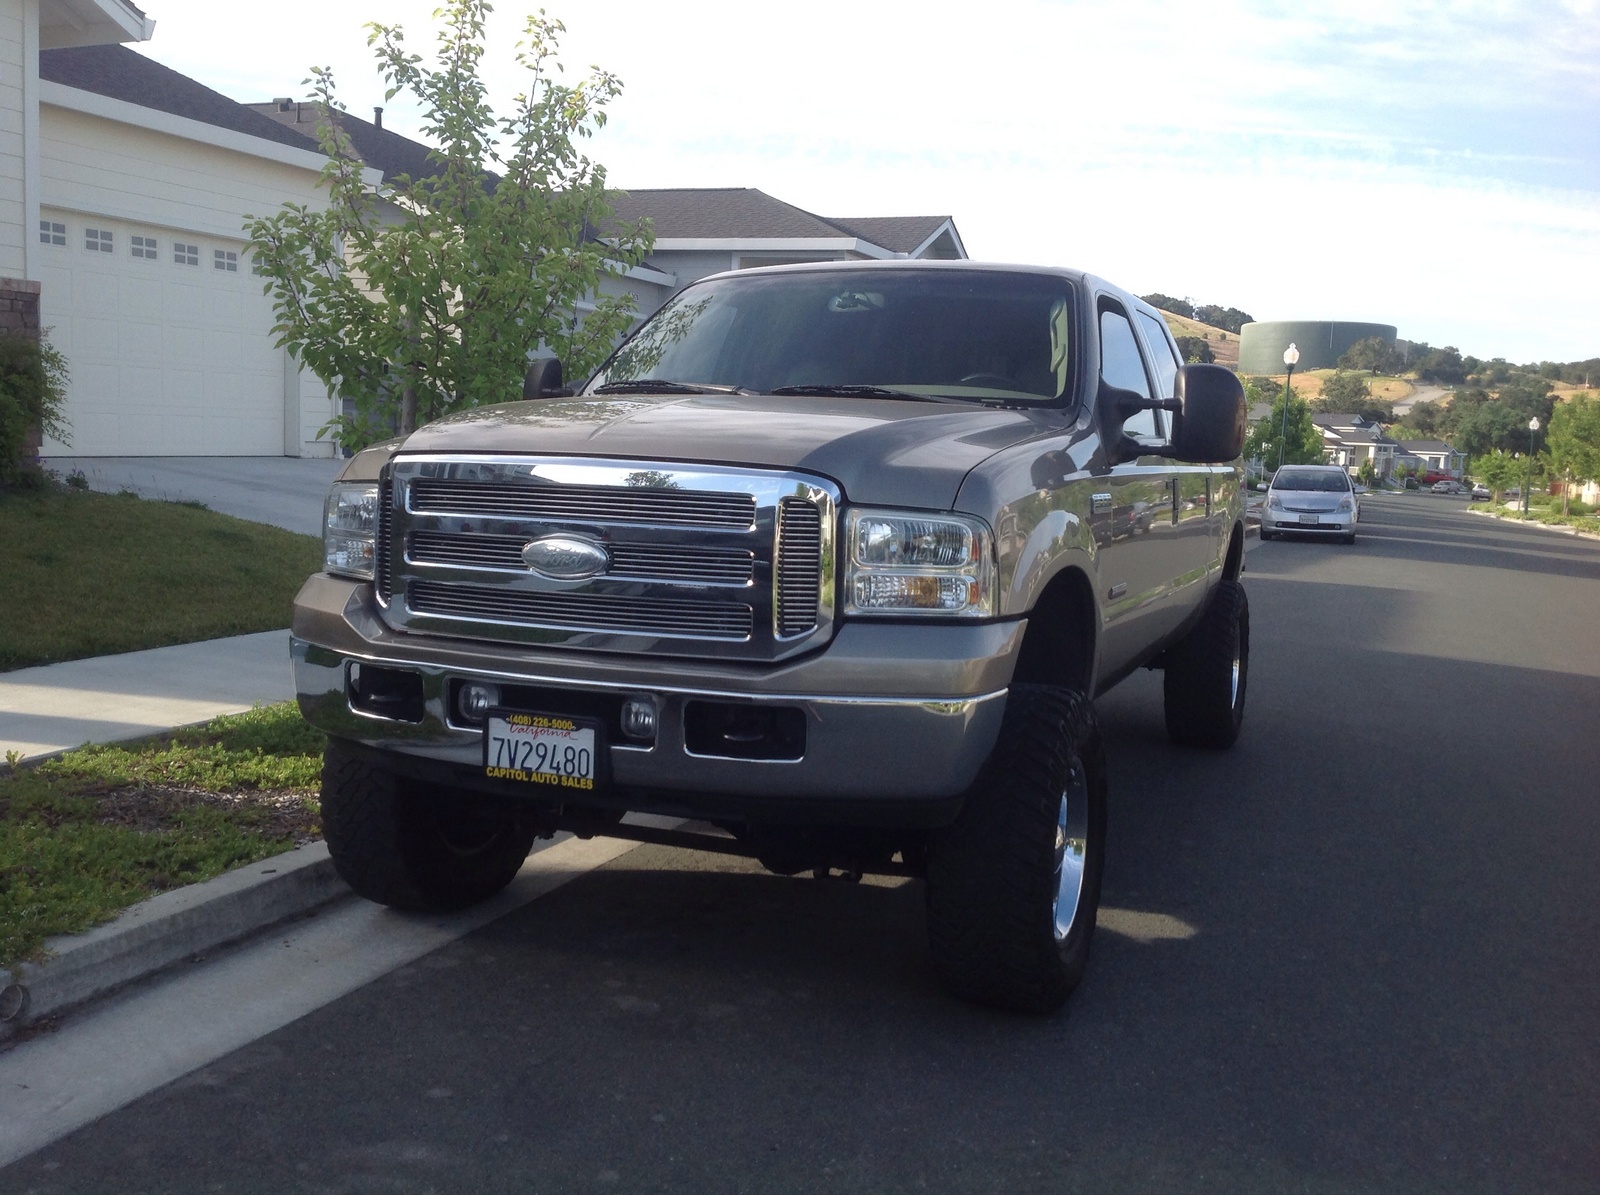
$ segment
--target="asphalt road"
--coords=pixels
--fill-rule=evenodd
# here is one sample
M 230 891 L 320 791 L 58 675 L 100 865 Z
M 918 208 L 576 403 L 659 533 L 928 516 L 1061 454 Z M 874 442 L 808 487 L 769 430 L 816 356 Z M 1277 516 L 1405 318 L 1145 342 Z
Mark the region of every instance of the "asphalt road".
M 1185 753 L 1165 742 L 1158 675 L 1141 673 L 1099 702 L 1111 759 L 1112 813 L 1102 924 L 1088 978 L 1059 1017 L 1032 1020 L 965 1007 L 938 990 L 926 956 L 918 885 L 781 879 L 729 860 L 642 847 L 0 1171 L 0 1192 L 377 1191 L 1596 1192 L 1600 1173 L 1600 544 L 1491 522 L 1432 494 L 1368 498 L 1358 545 L 1273 541 L 1248 555 L 1253 651 L 1246 733 L 1230 753 Z

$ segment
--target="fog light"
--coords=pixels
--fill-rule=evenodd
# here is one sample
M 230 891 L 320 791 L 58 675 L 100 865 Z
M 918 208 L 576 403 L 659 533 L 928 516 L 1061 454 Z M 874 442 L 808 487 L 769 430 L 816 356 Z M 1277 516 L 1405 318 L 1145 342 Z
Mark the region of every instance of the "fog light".
M 631 697 L 623 702 L 620 718 L 623 732 L 630 738 L 638 740 L 654 740 L 656 736 L 658 720 L 655 702 L 649 697 Z
M 500 697 L 498 687 L 484 682 L 469 682 L 462 684 L 458 692 L 457 703 L 458 712 L 465 721 L 471 723 L 482 723 L 491 707 L 498 705 Z

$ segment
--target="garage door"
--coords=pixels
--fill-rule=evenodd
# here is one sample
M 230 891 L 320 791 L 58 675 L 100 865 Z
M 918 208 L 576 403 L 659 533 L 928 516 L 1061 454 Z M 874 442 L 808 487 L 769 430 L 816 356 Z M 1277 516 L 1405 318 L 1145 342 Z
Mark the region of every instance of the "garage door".
M 41 218 L 38 252 L 42 320 L 54 345 L 66 355 L 71 374 L 67 412 L 71 433 L 70 445 L 46 443 L 46 455 L 282 455 L 284 451 L 284 354 L 271 341 L 272 310 L 259 278 L 252 275 L 243 243 L 45 210 Z

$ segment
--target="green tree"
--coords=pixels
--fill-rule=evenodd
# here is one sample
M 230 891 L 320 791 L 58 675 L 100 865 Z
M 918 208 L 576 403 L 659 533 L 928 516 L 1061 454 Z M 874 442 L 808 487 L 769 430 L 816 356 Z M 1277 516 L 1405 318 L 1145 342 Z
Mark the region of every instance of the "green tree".
M 1369 400 L 1370 392 L 1366 380 L 1356 373 L 1345 372 L 1341 370 L 1324 381 L 1319 404 L 1326 404 L 1329 411 L 1352 411 Z
M 1363 459 L 1358 467 L 1357 476 L 1358 481 L 1369 487 L 1376 485 L 1376 465 L 1370 456 Z
M 1203 337 L 1193 336 L 1176 336 L 1176 341 L 1185 361 L 1191 363 L 1212 363 L 1215 359 L 1214 354 L 1207 339 Z
M 1563 482 L 1563 515 L 1570 514 L 1570 491 L 1576 483 L 1600 478 L 1600 401 L 1592 401 L 1586 396 L 1574 401 L 1557 405 L 1550 419 L 1547 443 L 1551 465 L 1558 479 Z
M 628 325 L 631 297 L 603 297 L 580 319 L 575 304 L 596 294 L 601 280 L 640 263 L 652 242 L 647 230 L 612 227 L 604 169 L 580 153 L 580 142 L 605 125 L 605 106 L 621 92 L 617 78 L 597 70 L 573 86 L 557 81 L 560 22 L 541 13 L 528 19 L 515 56 L 526 86 L 506 116 L 495 116 L 481 74 L 488 0 L 448 0 L 436 14 L 441 22 L 434 65 L 408 50 L 399 26 L 366 25 L 389 99 L 404 91 L 421 106 L 424 133 L 437 145 L 428 177 L 399 176 L 373 190 L 364 182 L 361 163 L 341 129 L 332 73 L 314 68 L 315 95 L 324 115 L 317 134 L 328 160 L 320 178 L 330 200 L 325 211 L 294 203 L 249 224 L 252 247 L 274 301 L 279 341 L 356 411 L 330 425 L 340 442 L 351 449 L 461 408 L 519 398 L 529 355 L 542 347 L 560 356 L 573 375 L 596 367 Z
M 1368 370 L 1375 374 L 1397 372 L 1403 365 L 1403 358 L 1393 343 L 1380 336 L 1375 336 L 1356 341 L 1339 359 L 1337 364 L 1340 369 L 1355 370 Z
M 1523 477 L 1525 469 L 1524 463 L 1508 452 L 1496 449 L 1476 459 L 1475 474 L 1492 491 L 1494 503 L 1499 503 L 1503 491 Z
M 0 332 L 0 486 L 22 484 L 41 477 L 35 458 L 41 433 L 63 441 L 69 437 L 63 413 L 68 375 L 64 357 L 43 337 Z
M 1247 437 L 1244 452 L 1245 459 L 1260 459 L 1268 470 L 1276 469 L 1280 461 L 1285 464 L 1320 463 L 1324 456 L 1324 440 L 1313 420 L 1309 405 L 1296 394 L 1287 396 L 1287 433 L 1284 435 L 1286 387 L 1275 385 L 1271 379 L 1251 379 L 1246 387 L 1246 399 L 1251 405 L 1272 400 L 1271 413 L 1252 426 Z

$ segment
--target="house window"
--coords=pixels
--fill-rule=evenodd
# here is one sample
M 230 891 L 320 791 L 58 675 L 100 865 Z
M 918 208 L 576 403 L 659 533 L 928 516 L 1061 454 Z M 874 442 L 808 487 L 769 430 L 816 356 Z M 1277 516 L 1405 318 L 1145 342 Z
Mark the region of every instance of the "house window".
M 41 243 L 62 246 L 66 245 L 66 229 L 64 224 L 49 221 L 41 220 L 39 228 L 39 238 Z
M 214 251 L 213 265 L 214 269 L 237 273 L 238 269 L 238 252 L 218 249 Z
M 180 265 L 197 266 L 199 261 L 199 249 L 197 245 L 175 242 L 173 249 L 173 259 L 175 263 Z
M 263 264 L 258 254 L 252 254 L 250 259 L 251 263 L 251 273 L 256 276 L 260 276 L 264 275 L 264 269 Z
M 92 228 L 85 228 L 85 247 L 87 251 L 95 252 L 114 253 L 112 231 Z
M 140 259 L 156 260 L 158 256 L 158 246 L 156 238 L 134 235 L 131 239 L 132 244 L 131 253 L 132 257 Z

